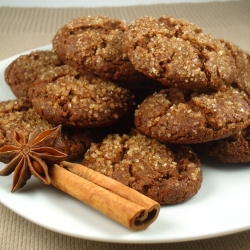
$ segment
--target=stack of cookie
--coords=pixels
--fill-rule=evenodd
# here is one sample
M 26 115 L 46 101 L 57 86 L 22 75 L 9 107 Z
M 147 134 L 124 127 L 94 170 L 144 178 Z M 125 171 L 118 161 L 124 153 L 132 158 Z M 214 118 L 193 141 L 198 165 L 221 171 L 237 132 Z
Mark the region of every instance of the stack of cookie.
M 163 16 L 159 18 L 141 17 L 128 24 L 124 21 L 102 16 L 86 16 L 74 19 L 58 30 L 52 41 L 53 51 L 38 51 L 20 57 L 10 64 L 4 73 L 6 81 L 18 99 L 0 104 L 0 143 L 5 144 L 9 143 L 8 136 L 14 128 L 29 131 L 37 126 L 42 128 L 62 125 L 66 152 L 71 160 L 81 157 L 84 165 L 117 180 L 155 200 L 161 204 L 175 204 L 188 200 L 198 192 L 202 183 L 202 173 L 200 161 L 192 148 L 194 146 L 215 157 L 229 162 L 250 161 L 250 151 L 247 146 L 240 152 L 234 149 L 247 138 L 247 133 L 250 122 L 250 87 L 250 56 L 235 45 L 227 41 L 203 34 L 201 28 L 184 20 Z M 2 120 L 7 114 L 13 119 L 9 128 Z M 22 125 L 13 117 L 22 117 Z M 248 157 L 240 156 L 247 153 Z

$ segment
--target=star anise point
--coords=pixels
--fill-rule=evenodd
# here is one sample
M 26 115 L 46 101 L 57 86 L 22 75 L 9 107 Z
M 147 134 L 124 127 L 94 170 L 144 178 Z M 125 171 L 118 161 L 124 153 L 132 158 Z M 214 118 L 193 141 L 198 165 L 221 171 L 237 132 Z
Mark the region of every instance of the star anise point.
M 13 140 L 12 144 L 4 146 L 0 148 L 0 162 L 8 163 L 5 168 L 0 171 L 0 176 L 5 176 L 10 174 L 14 172 L 13 184 L 11 190 L 13 193 L 25 185 L 27 180 L 33 175 L 39 179 L 45 184 L 49 185 L 51 182 L 48 172 L 48 168 L 50 164 L 53 164 L 64 160 L 68 155 L 60 151 L 55 148 L 56 142 L 61 135 L 61 125 L 57 126 L 57 127 L 41 132 L 37 130 L 30 134 L 28 140 L 21 131 L 14 131 L 13 136 Z

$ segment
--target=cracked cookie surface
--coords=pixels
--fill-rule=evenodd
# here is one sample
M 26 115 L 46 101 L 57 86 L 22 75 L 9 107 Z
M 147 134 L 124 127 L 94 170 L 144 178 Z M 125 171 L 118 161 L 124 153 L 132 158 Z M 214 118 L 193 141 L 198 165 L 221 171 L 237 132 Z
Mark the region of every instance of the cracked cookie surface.
M 35 110 L 42 118 L 53 124 L 61 124 L 65 126 L 72 126 L 88 128 L 107 126 L 115 123 L 120 118 L 127 114 L 133 108 L 134 104 L 133 96 L 129 90 L 120 87 L 109 81 L 105 81 L 98 77 L 91 75 L 81 75 L 71 67 L 67 65 L 64 65 L 47 72 L 43 75 L 35 82 L 32 85 L 29 90 L 30 99 Z
M 90 148 L 86 153 L 82 162 L 84 165 L 116 180 L 136 190 L 162 204 L 176 204 L 187 200 L 194 196 L 201 187 L 202 179 L 202 171 L 200 167 L 200 160 L 189 146 L 177 145 L 167 146 L 136 132 L 134 132 L 129 135 L 123 135 L 113 134 L 106 137 L 102 143 L 92 144 Z
M 55 53 L 51 51 L 38 51 L 40 50 L 32 52 L 27 55 L 21 55 L 10 64 L 5 70 L 4 74 L 6 83 L 9 85 L 12 91 L 17 98 L 28 98 L 28 91 L 30 84 L 34 82 L 38 78 L 40 74 L 42 74 L 47 71 L 53 69 L 53 68 L 62 64 Z
M 250 105 L 249 100 L 246 95 L 238 90 L 231 87 L 224 87 L 219 90 L 205 93 L 201 93 L 173 88 L 163 90 L 145 99 L 135 112 L 135 124 L 136 128 L 149 137 L 154 138 L 162 142 L 190 144 L 203 142 L 220 139 L 229 136 L 238 132 L 249 125 L 250 111 Z
M 9 143 L 11 140 L 14 130 L 20 131 L 26 136 L 31 133 L 35 130 L 40 128 L 46 130 L 51 129 L 52 125 L 47 122 L 39 117 L 33 108 L 30 102 L 24 99 L 12 99 L 14 100 L 2 101 L 0 103 L 0 147 Z
M 132 85 L 138 81 L 145 79 L 147 78 L 137 71 L 136 71 L 124 52 L 123 49 L 124 31 L 126 27 L 125 21 L 119 20 L 104 16 L 85 16 L 76 18 L 69 22 L 59 29 L 52 42 L 54 51 L 63 62 L 70 65 L 79 71 L 86 70 L 86 69 L 106 80 L 128 82 Z
M 149 77 L 159 81 L 165 85 L 180 88 L 193 89 L 204 88 L 202 89 L 211 88 L 215 89 L 223 85 L 230 84 L 235 78 L 239 70 L 237 63 L 232 50 L 224 43 L 210 35 L 203 34 L 201 28 L 185 20 L 164 16 L 157 18 L 145 16 L 137 19 L 128 25 L 124 46 L 126 52 L 130 60 L 136 69 Z

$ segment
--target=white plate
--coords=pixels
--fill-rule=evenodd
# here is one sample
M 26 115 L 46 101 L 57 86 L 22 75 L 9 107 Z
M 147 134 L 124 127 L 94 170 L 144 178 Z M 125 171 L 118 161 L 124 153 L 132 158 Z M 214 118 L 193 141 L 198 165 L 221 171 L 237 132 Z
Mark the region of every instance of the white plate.
M 156 243 L 186 241 L 201 239 L 224 235 L 250 229 L 250 164 L 222 164 L 210 159 L 202 159 L 203 179 L 202 187 L 196 196 L 186 202 L 181 204 L 162 207 L 158 218 L 148 229 L 138 232 L 133 232 L 116 223 L 93 209 L 51 186 L 43 185 L 38 179 L 32 178 L 27 182 L 26 186 L 16 193 L 11 193 L 12 175 L 7 177 L 0 177 L 0 202 L 21 216 L 43 227 L 63 234 L 85 239 L 108 242 L 131 243 Z M 0 100 L 6 100 L 14 97 L 4 80 L 4 69 L 18 56 L 15 56 L 0 62 Z M 41 50 L 52 48 L 49 46 L 38 48 Z M 4 164 L 0 163 L 0 169 L 4 168 Z

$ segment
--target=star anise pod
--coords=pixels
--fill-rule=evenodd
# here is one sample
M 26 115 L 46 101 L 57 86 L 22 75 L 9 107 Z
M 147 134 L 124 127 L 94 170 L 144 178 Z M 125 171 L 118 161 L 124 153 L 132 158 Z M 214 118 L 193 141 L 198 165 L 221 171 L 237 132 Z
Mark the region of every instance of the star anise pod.
M 29 135 L 28 139 L 20 132 L 14 131 L 13 142 L 9 145 L 5 145 L 0 148 L 0 162 L 8 163 L 5 168 L 0 171 L 0 176 L 5 176 L 10 175 L 13 171 L 14 173 L 13 183 L 11 193 L 16 191 L 25 185 L 27 180 L 33 175 L 41 180 L 45 184 L 50 184 L 51 180 L 48 173 L 48 165 L 61 161 L 68 156 L 54 148 L 53 148 L 61 134 L 61 126 L 57 127 L 40 133 L 41 131 L 37 130 Z

